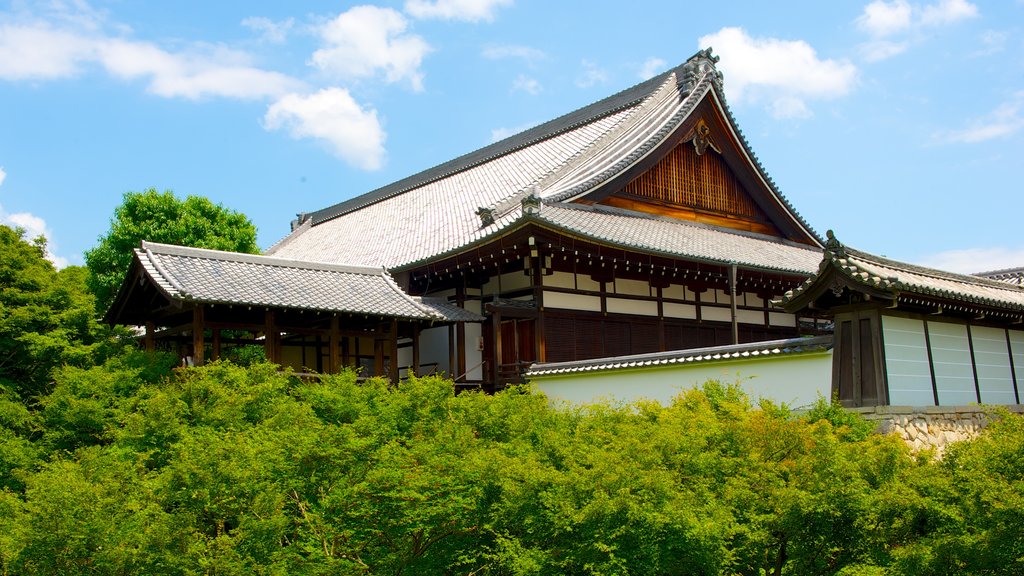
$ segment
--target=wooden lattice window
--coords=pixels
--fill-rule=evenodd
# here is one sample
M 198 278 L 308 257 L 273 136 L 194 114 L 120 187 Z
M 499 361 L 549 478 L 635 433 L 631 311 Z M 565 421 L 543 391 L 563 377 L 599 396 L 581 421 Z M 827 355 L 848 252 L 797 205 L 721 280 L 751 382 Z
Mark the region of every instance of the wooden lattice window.
M 721 157 L 711 149 L 707 149 L 704 154 L 698 155 L 692 143 L 687 142 L 679 145 L 652 168 L 626 185 L 623 192 L 633 196 L 687 208 L 733 215 L 763 221 L 764 216 Z

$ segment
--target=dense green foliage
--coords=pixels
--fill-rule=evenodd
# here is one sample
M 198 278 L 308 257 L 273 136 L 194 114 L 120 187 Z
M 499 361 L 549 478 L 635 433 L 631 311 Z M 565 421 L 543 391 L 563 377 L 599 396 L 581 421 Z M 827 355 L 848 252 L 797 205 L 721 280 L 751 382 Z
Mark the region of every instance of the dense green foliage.
M 173 358 L 132 353 L 92 368 L 66 367 L 55 373 L 56 387 L 31 411 L 11 402 L 0 403 L 0 523 L 0 563 L 7 574 L 738 574 L 1020 574 L 1024 428 L 1018 416 L 1008 416 L 977 441 L 956 446 L 942 463 L 912 458 L 904 444 L 892 437 L 858 435 L 826 418 L 797 417 L 770 403 L 753 408 L 737 388 L 713 383 L 679 396 L 671 405 L 556 407 L 542 396 L 518 387 L 493 396 L 474 393 L 453 394 L 451 382 L 433 378 L 413 380 L 394 388 L 377 379 L 361 383 L 350 373 L 304 382 L 265 363 L 247 368 L 221 363 L 169 373 Z
M 80 267 L 68 267 L 58 271 L 44 258 L 46 241 L 41 238 L 31 242 L 24 239 L 24 232 L 0 225 L 0 394 L 28 398 L 46 392 L 52 370 L 61 365 L 91 366 L 112 351 L 111 331 L 96 321 L 94 298 L 84 285 L 85 269 Z
M 0 226 L 0 573 L 5 574 L 213 574 L 742 575 L 1007 575 L 1024 573 L 1024 419 L 1006 413 L 977 440 L 952 446 L 941 463 L 915 456 L 896 438 L 872 434 L 868 422 L 822 400 L 803 416 L 766 402 L 753 408 L 737 387 L 713 382 L 680 395 L 670 404 L 558 406 L 522 387 L 491 395 L 453 392 L 452 382 L 434 378 L 414 379 L 394 387 L 380 380 L 359 381 L 353 372 L 304 381 L 252 357 L 247 368 L 227 362 L 175 370 L 176 357 L 120 348 L 114 333 L 96 324 L 82 269 L 55 270 L 43 258 L 43 245 Z
M 159 192 L 153 187 L 143 192 L 129 192 L 125 194 L 122 204 L 116 208 L 109 231 L 99 239 L 98 245 L 85 253 L 86 265 L 89 271 L 88 284 L 97 299 L 97 309 L 101 312 L 107 308 L 116 294 L 131 264 L 132 252 L 143 240 L 194 247 L 250 253 L 258 253 L 255 227 L 246 216 L 215 204 L 205 197 L 188 196 L 183 200 L 178 199 L 171 191 Z

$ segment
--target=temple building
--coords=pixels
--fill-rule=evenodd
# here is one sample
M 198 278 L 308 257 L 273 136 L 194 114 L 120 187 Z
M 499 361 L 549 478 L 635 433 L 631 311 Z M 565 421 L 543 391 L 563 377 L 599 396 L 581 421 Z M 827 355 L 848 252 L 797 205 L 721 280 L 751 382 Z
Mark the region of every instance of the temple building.
M 217 354 L 227 342 L 221 331 L 232 331 L 231 343 L 261 343 L 270 359 L 303 370 L 324 372 L 352 366 L 366 375 L 446 374 L 460 386 L 497 390 L 553 365 L 600 365 L 606 358 L 669 355 L 674 351 L 722 347 L 740 355 L 745 345 L 822 336 L 812 346 L 794 345 L 790 350 L 831 350 L 829 336 L 838 308 L 807 294 L 806 280 L 821 277 L 826 243 L 789 204 L 758 161 L 730 113 L 712 51 L 704 49 L 679 66 L 624 91 L 523 132 L 394 183 L 318 211 L 297 215 L 290 234 L 259 257 L 148 244 L 136 251 L 136 265 L 107 317 L 108 321 L 148 326 L 146 342 L 187 342 L 200 360 Z
M 340 204 L 299 216 L 290 235 L 267 251 L 274 257 L 385 267 L 407 293 L 442 299 L 484 317 L 483 322 L 459 324 L 453 341 L 442 327 L 421 333 L 422 356 L 461 382 L 491 388 L 519 380 L 522 370 L 534 362 L 566 361 L 792 337 L 820 329 L 816 321 L 772 308 L 769 303 L 813 273 L 821 257 L 822 241 L 785 200 L 757 161 L 724 102 L 721 77 L 709 51 L 702 51 L 680 66 L 629 89 L 510 138 Z

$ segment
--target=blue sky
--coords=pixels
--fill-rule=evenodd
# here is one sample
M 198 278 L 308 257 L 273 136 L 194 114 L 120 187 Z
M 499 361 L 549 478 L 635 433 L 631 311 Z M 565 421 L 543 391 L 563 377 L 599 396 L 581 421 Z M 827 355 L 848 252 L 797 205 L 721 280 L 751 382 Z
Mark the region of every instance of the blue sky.
M 783 193 L 818 232 L 832 229 L 849 246 L 895 258 L 965 272 L 1024 266 L 1021 169 L 1024 158 L 1024 0 L 912 0 L 688 3 L 676 1 L 413 0 L 389 2 L 167 2 L 68 0 L 0 3 L 0 221 L 48 235 L 56 262 L 76 264 L 104 231 L 124 192 L 152 187 L 206 197 L 248 215 L 258 225 L 260 246 L 268 247 L 286 234 L 295 213 L 316 210 L 378 187 L 614 93 L 683 61 L 698 49 L 710 45 L 721 59 L 728 101 L 745 136 Z

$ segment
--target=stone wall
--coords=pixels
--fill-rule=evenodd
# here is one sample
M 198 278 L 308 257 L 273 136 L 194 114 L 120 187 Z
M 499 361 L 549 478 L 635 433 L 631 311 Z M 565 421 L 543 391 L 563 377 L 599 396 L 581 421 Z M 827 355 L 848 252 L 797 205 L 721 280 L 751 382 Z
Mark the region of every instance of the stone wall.
M 969 406 L 938 406 L 920 407 L 898 406 L 883 406 L 853 409 L 867 419 L 878 423 L 877 432 L 885 434 L 894 433 L 901 437 L 915 453 L 925 450 L 933 450 L 936 457 L 941 458 L 946 448 L 952 443 L 977 437 L 989 421 L 993 408 L 986 406 L 971 405 Z M 1024 405 L 1000 406 L 1013 413 L 1024 413 Z

